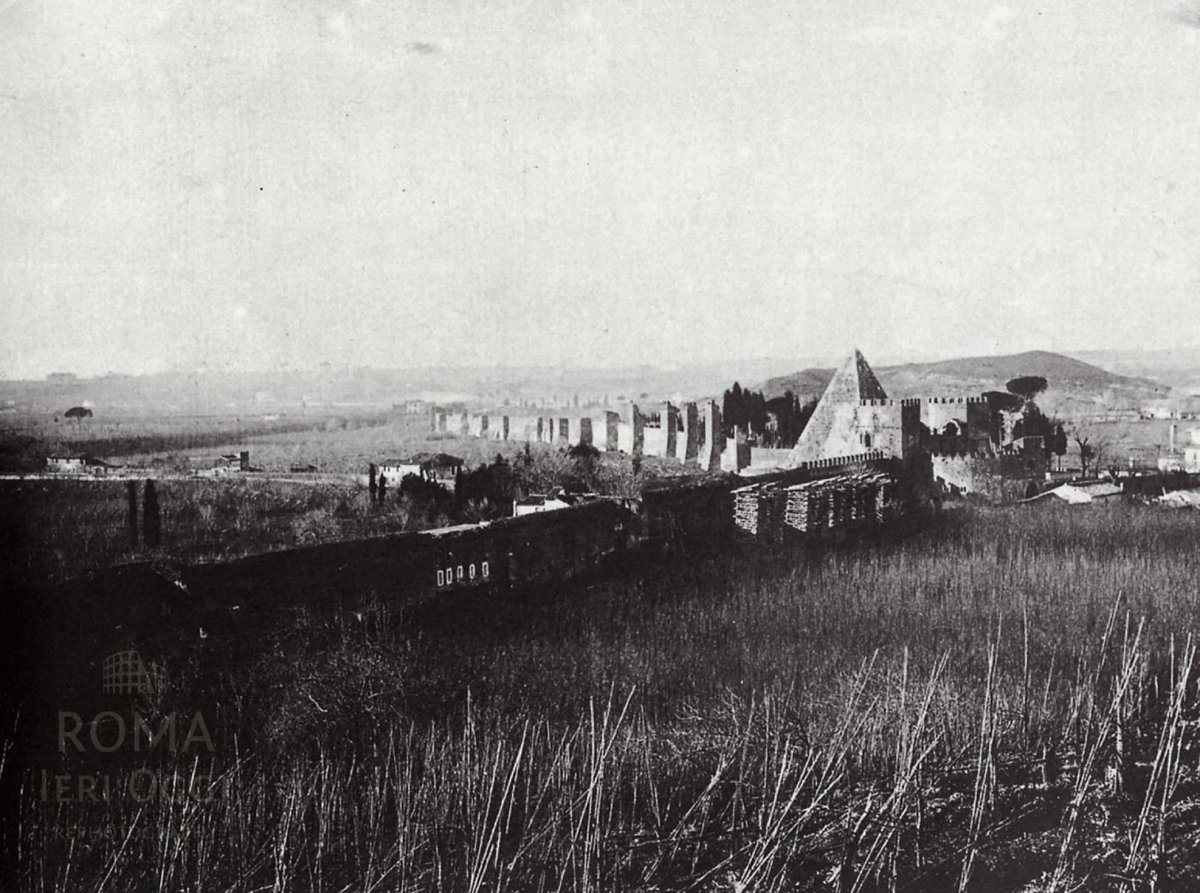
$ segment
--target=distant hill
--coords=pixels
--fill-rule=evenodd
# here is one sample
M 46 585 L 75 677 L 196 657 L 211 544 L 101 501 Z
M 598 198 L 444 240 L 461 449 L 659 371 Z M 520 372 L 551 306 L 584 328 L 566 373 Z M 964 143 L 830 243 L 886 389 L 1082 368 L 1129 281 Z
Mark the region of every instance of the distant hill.
M 898 389 L 907 390 L 912 385 L 942 382 L 970 385 L 980 385 L 982 389 L 999 388 L 1013 378 L 1025 375 L 1038 375 L 1046 378 L 1053 388 L 1070 391 L 1094 391 L 1109 388 L 1155 389 L 1162 386 L 1153 380 L 1129 377 L 1110 372 L 1098 366 L 1059 354 L 1045 351 L 1033 351 L 1011 355 L 965 358 L 921 364 L 910 364 L 888 367 L 886 373 Z M 909 391 L 896 396 L 921 396 L 924 392 Z
M 1040 403 L 1049 409 L 1067 414 L 1098 407 L 1117 408 L 1136 406 L 1165 394 L 1170 388 L 1154 380 L 1117 375 L 1095 365 L 1052 352 L 1033 351 L 1010 355 L 962 358 L 933 362 L 874 367 L 880 382 L 892 398 L 971 395 L 987 390 L 1003 390 L 1006 382 L 1019 376 L 1036 375 L 1046 378 L 1051 387 Z M 753 390 L 763 390 L 768 398 L 790 390 L 807 400 L 819 396 L 835 370 L 831 369 L 805 369 L 789 375 L 769 379 Z
M 650 401 L 668 399 L 678 402 L 720 392 L 734 381 L 755 381 L 794 368 L 795 359 L 753 358 L 726 362 L 681 362 L 672 366 L 650 365 L 597 368 L 557 366 L 539 367 L 449 367 L 396 369 L 338 366 L 286 371 L 195 371 L 80 378 L 70 374 L 54 374 L 41 381 L 0 381 L 0 416 L 18 411 L 52 417 L 78 405 L 94 409 L 97 420 L 123 414 L 280 414 L 339 408 L 384 409 L 406 399 L 423 399 L 444 403 L 465 402 L 477 407 L 497 408 L 526 400 L 549 407 L 568 408 L 577 396 L 583 405 L 607 400 L 614 406 L 633 400 Z
M 1171 386 L 1174 392 L 1173 396 L 1185 396 L 1200 394 L 1200 347 L 1190 347 L 1149 350 L 1097 351 L 1073 352 L 1069 355 L 1079 360 L 1101 366 L 1116 373 L 1132 377 L 1148 378 Z
M 759 385 L 751 386 L 751 390 L 762 391 L 767 399 L 779 396 L 790 390 L 804 401 L 819 398 L 835 372 L 835 368 L 807 368 L 791 374 L 772 378 Z
M 39 381 L 0 381 L 0 427 L 10 417 L 30 413 L 50 419 L 76 405 L 94 410 L 96 421 L 127 415 L 294 414 L 385 410 L 401 400 L 420 398 L 444 403 L 463 402 L 479 407 L 517 406 L 524 400 L 539 406 L 567 408 L 578 394 L 581 406 L 606 402 L 615 407 L 634 401 L 645 403 L 666 399 L 679 402 L 709 395 L 717 396 L 734 382 L 765 382 L 751 387 L 773 397 L 788 389 L 809 400 L 818 397 L 832 376 L 835 357 L 819 357 L 799 372 L 779 375 L 799 364 L 795 359 L 764 358 L 725 362 L 681 362 L 677 365 L 598 368 L 554 367 L 461 367 L 394 369 L 326 366 L 318 369 L 266 372 L 197 371 L 81 378 L 60 373 Z M 1162 397 L 1167 389 L 1156 372 L 1151 378 L 1118 375 L 1098 365 L 1054 353 L 1040 352 L 874 367 L 890 396 L 966 395 L 1003 387 L 1006 381 L 1019 375 L 1043 375 L 1053 388 L 1040 403 L 1049 410 L 1059 400 L 1082 408 L 1140 406 Z M 1173 357 L 1175 367 L 1189 359 Z M 1191 393 L 1180 381 L 1178 393 Z

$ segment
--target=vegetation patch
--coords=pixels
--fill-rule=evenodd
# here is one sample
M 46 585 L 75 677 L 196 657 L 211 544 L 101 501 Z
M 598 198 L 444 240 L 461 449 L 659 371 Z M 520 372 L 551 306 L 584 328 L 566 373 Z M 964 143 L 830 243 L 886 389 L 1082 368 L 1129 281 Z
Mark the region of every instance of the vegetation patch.
M 373 608 L 340 618 L 293 613 L 232 656 L 194 661 L 216 741 L 214 754 L 170 763 L 163 771 L 211 777 L 210 796 L 173 803 L 40 803 L 28 778 L 13 839 L 23 850 L 20 886 L 214 889 L 949 890 L 1188 889 L 1200 881 L 1191 841 L 1200 828 L 1195 650 L 1197 514 L 1139 508 L 1026 510 L 955 506 L 909 537 L 823 546 L 802 554 L 751 552 L 671 560 L 606 577 L 500 595 L 466 595 L 399 614 L 381 593 Z

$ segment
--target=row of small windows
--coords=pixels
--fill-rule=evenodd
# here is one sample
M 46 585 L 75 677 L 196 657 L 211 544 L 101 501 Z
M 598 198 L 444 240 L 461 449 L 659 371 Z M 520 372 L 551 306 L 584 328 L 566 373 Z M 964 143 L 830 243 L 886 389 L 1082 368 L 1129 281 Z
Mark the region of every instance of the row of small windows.
M 437 583 L 438 587 L 451 585 L 457 581 L 461 583 L 465 579 L 472 581 L 476 580 L 477 568 L 475 562 L 465 566 L 449 567 L 437 570 Z M 482 561 L 478 569 L 480 578 L 486 580 L 489 576 L 489 561 Z

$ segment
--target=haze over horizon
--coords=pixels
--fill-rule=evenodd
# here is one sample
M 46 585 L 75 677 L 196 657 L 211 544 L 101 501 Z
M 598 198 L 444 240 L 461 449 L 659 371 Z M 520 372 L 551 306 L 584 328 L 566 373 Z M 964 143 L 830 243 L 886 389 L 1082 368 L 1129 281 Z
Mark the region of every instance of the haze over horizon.
M 9 201 L 0 220 L 0 378 L 39 378 L 55 370 L 87 375 L 201 367 L 242 370 L 312 368 L 323 362 L 391 368 L 448 365 L 620 365 L 837 355 L 856 344 L 871 358 L 933 359 L 1045 349 L 1062 352 L 1199 346 L 1200 253 L 1200 5 L 1075 3 L 1066 7 L 932 0 L 915 9 L 886 10 L 860 0 L 785 2 L 412 3 L 215 3 L 15 2 L 0 8 L 0 185 Z
M 137 377 L 181 375 L 191 377 L 214 375 L 255 377 L 293 373 L 310 375 L 326 372 L 422 373 L 431 371 L 474 372 L 586 373 L 629 373 L 643 368 L 659 372 L 684 371 L 701 369 L 730 371 L 741 368 L 743 375 L 770 377 L 814 370 L 834 370 L 855 348 L 852 344 L 845 351 L 804 357 L 734 357 L 724 360 L 685 362 L 641 362 L 594 364 L 565 362 L 540 364 L 530 363 L 461 364 L 450 361 L 425 365 L 393 366 L 347 362 L 270 368 L 245 366 L 238 368 L 180 364 L 162 369 L 125 372 L 114 370 L 92 373 L 79 373 L 64 367 L 39 376 L 13 377 L 0 374 L 0 382 L 15 383 L 24 381 L 34 383 L 65 374 L 75 376 L 80 382 L 101 380 L 114 376 Z M 973 356 L 953 353 L 916 355 L 890 354 L 866 355 L 872 366 L 878 368 L 924 367 L 946 362 L 978 360 L 982 361 L 1034 353 L 1080 361 L 1101 371 L 1138 377 L 1138 373 L 1122 372 L 1089 355 L 1105 351 L 1050 351 L 1034 348 L 1029 351 Z M 1144 356 L 1168 356 L 1174 353 L 1188 355 L 1180 360 L 1181 367 L 1200 361 L 1200 348 L 1178 348 L 1147 351 Z M 1139 351 L 1120 353 L 1130 359 L 1140 356 Z M 755 379 L 745 382 L 750 387 Z

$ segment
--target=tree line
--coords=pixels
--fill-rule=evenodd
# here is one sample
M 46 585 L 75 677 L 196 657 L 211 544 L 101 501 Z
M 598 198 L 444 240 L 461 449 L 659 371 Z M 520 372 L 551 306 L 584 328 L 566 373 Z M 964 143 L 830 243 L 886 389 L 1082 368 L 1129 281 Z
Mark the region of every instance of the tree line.
M 733 437 L 736 429 L 743 429 L 753 443 L 769 448 L 791 448 L 795 444 L 816 407 L 817 400 L 803 401 L 792 390 L 786 390 L 783 395 L 768 400 L 762 392 L 742 388 L 736 380 L 731 388 L 724 391 L 722 399 L 722 426 L 725 437 Z
M 471 523 L 510 516 L 514 500 L 530 494 L 547 494 L 555 491 L 576 492 L 594 492 L 616 496 L 631 496 L 637 493 L 638 459 L 634 459 L 633 468 L 620 462 L 604 462 L 601 452 L 593 445 L 579 444 L 564 450 L 540 450 L 526 444 L 524 449 L 510 460 L 499 454 L 491 462 L 457 473 L 453 491 L 439 483 L 408 474 L 398 483 L 390 484 L 374 464 L 370 465 L 368 484 L 372 503 L 383 506 L 397 500 L 405 500 L 422 511 L 441 514 L 454 523 Z

